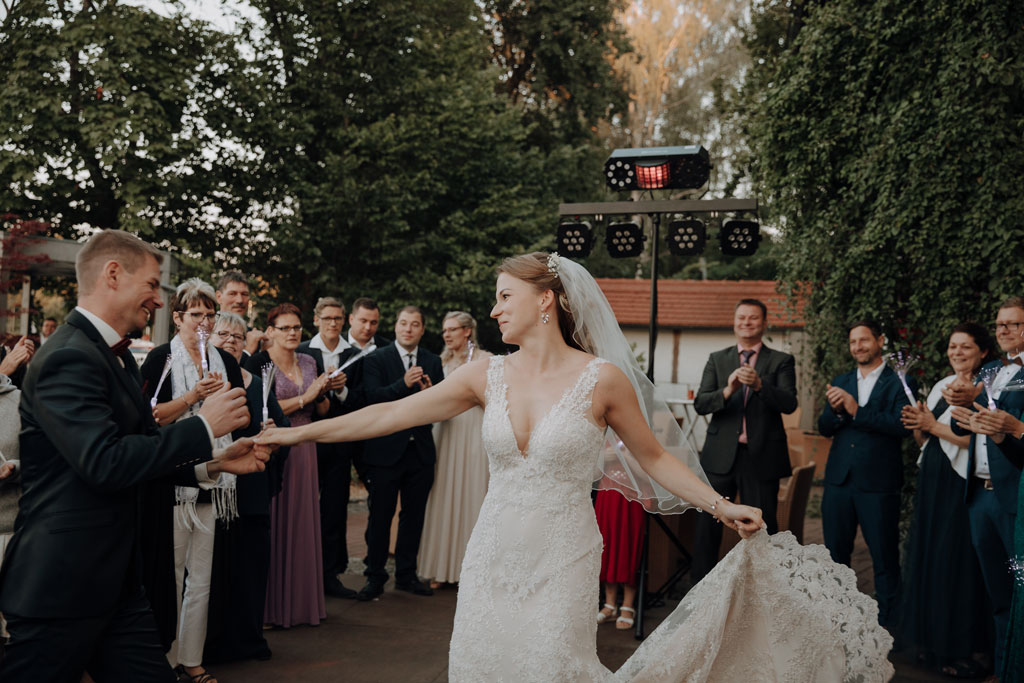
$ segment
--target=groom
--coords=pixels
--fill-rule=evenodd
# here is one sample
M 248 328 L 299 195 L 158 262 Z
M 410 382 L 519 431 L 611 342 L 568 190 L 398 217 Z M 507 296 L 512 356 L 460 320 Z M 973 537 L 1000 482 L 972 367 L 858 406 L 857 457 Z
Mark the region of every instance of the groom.
M 428 424 L 366 441 L 363 454 L 365 482 L 369 492 L 369 515 L 367 535 L 367 583 L 357 596 L 360 601 L 373 600 L 382 594 L 388 574 L 385 568 L 390 542 L 390 528 L 400 493 L 402 506 L 395 549 L 396 588 L 428 597 L 434 592 L 416 577 L 416 563 L 427 500 L 433 482 L 436 453 L 432 435 L 432 426 Z M 367 404 L 394 401 L 430 387 L 443 379 L 442 364 L 438 356 L 418 345 L 425 331 L 422 312 L 414 305 L 400 309 L 395 327 L 396 341 L 373 352 L 363 360 L 363 382 Z
M 243 389 L 224 390 L 207 398 L 198 415 L 158 429 L 143 394 L 138 369 L 128 349 L 128 334 L 144 328 L 156 309 L 162 307 L 159 251 L 127 232 L 106 230 L 91 237 L 77 257 L 78 305 L 29 366 L 20 405 L 22 424 L 20 443 L 23 493 L 15 528 L 0 574 L 0 607 L 7 619 L 10 638 L 0 670 L 0 680 L 10 683 L 25 681 L 78 681 L 87 670 L 95 681 L 176 681 L 165 656 L 142 584 L 141 535 L 149 531 L 138 524 L 143 482 L 173 474 L 208 480 L 220 470 L 241 474 L 260 470 L 267 456 L 250 452 L 229 462 L 213 452 L 213 440 L 249 423 Z

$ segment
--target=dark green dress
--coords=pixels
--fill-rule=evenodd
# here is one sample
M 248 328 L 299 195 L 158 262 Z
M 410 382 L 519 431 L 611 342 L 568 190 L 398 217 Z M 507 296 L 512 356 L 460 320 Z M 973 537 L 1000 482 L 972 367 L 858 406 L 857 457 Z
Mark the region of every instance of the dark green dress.
M 1014 537 L 1015 557 L 1013 568 L 1015 578 L 1008 630 L 1004 651 L 1004 667 L 1000 679 L 1002 683 L 1024 683 L 1024 477 L 1022 477 L 1020 485 Z
M 918 475 L 914 509 L 907 546 L 899 631 L 903 643 L 912 647 L 932 664 L 940 665 L 960 659 L 967 660 L 976 652 L 990 650 L 992 643 L 991 611 L 971 539 L 966 507 L 963 496 L 965 482 L 953 468 L 937 437 L 931 437 L 925 446 Z M 948 408 L 944 400 L 935 409 L 937 418 Z

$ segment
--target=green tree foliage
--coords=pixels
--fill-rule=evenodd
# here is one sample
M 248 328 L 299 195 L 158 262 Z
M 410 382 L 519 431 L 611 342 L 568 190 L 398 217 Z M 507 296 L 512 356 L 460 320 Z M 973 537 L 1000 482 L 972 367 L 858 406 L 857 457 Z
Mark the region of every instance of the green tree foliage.
M 178 247 L 199 246 L 199 236 L 211 233 L 202 209 L 217 191 L 206 176 L 219 162 L 209 152 L 211 139 L 201 120 L 213 96 L 205 84 L 222 48 L 215 33 L 180 17 L 168 18 L 131 5 L 85 1 L 73 9 L 62 0 L 15 2 L 0 28 L 0 140 L 0 207 L 21 217 L 48 221 L 57 235 L 74 236 L 80 226 L 129 229 Z
M 1024 5 L 1015 0 L 944 2 L 940 0 L 837 0 L 825 3 L 762 3 L 755 11 L 752 51 L 756 61 L 745 93 L 751 105 L 745 111 L 761 195 L 782 230 L 781 270 L 791 292 L 809 285 L 805 321 L 818 354 L 818 369 L 827 377 L 849 366 L 844 323 L 861 316 L 882 322 L 894 346 L 912 345 L 925 356 L 925 378 L 929 383 L 947 372 L 944 350 L 951 326 L 964 319 L 990 321 L 1001 298 L 1024 291 L 1021 233 L 1024 199 L 1019 183 L 1024 167 Z

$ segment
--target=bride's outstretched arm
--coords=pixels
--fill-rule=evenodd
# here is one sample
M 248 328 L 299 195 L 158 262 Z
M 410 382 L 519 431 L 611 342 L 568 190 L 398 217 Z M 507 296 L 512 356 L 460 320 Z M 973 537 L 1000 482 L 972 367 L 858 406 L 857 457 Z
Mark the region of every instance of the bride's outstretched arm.
M 268 428 L 255 439 L 258 444 L 289 445 L 310 441 L 323 442 L 358 441 L 390 434 L 413 427 L 446 420 L 482 403 L 483 388 L 486 380 L 486 362 L 475 361 L 461 367 L 438 384 L 399 400 L 368 406 L 355 412 L 293 428 Z
M 641 411 L 632 385 L 624 373 L 614 365 L 604 364 L 593 400 L 595 416 L 602 416 L 623 441 L 640 465 L 651 477 L 668 490 L 685 500 L 716 516 L 724 523 L 740 532 L 744 537 L 764 527 L 759 509 L 726 501 L 684 464 L 667 452 L 654 436 Z

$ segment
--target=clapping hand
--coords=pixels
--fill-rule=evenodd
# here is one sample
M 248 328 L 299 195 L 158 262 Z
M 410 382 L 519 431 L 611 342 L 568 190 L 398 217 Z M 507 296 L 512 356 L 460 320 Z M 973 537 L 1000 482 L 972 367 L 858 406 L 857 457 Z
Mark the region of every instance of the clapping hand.
M 829 404 L 836 413 L 845 412 L 852 416 L 856 415 L 858 405 L 857 401 L 850 393 L 839 387 L 827 385 L 826 398 Z
M 194 386 L 193 390 L 195 393 L 197 401 L 202 401 L 210 395 L 220 390 L 224 385 L 223 376 L 218 372 L 210 372 L 205 376 Z
M 950 406 L 958 406 L 964 408 L 969 408 L 980 394 L 983 387 L 981 383 L 974 385 L 962 378 L 958 378 L 941 390 L 942 396 Z
M 961 427 L 976 433 L 991 437 L 997 442 L 1001 441 L 1005 434 L 1018 434 L 1024 430 L 1024 424 L 1007 412 L 999 409 L 991 410 L 974 402 L 975 413 L 961 407 L 953 407 L 952 416 Z
M 915 406 L 908 405 L 904 406 L 901 413 L 901 420 L 904 426 L 908 429 L 921 431 L 930 433 L 937 421 L 931 411 L 926 408 L 923 403 L 919 402 Z
M 12 350 L 8 353 L 0 363 L 0 374 L 11 375 L 30 360 L 36 350 L 33 342 L 28 338 L 23 336 L 15 345 Z

